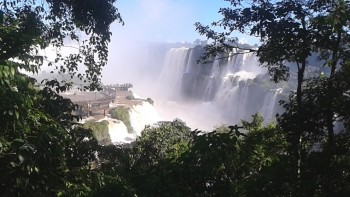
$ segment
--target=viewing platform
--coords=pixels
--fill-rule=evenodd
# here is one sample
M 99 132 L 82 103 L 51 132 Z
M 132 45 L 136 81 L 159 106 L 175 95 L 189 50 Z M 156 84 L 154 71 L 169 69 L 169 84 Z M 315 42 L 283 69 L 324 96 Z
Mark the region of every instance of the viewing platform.
M 85 91 L 69 91 L 62 94 L 63 97 L 68 98 L 75 104 L 79 106 L 78 110 L 75 112 L 83 117 L 88 117 L 92 116 L 96 119 L 100 119 L 104 117 L 109 111 L 109 110 L 118 106 L 122 106 L 130 108 L 135 105 L 142 104 L 143 100 L 141 99 L 137 99 L 133 98 L 133 93 L 123 86 L 116 88 L 111 87 L 107 90 L 91 92 Z

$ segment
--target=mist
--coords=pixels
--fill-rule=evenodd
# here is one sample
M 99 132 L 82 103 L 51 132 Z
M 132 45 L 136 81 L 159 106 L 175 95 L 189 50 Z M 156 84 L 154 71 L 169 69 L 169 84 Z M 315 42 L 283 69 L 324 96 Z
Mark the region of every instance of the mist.
M 174 65 L 165 65 L 170 60 L 166 60 L 168 51 L 172 48 L 187 47 L 184 49 L 194 47 L 193 42 L 197 39 L 206 40 L 195 31 L 194 22 L 200 22 L 207 25 L 221 17 L 218 13 L 219 8 L 227 6 L 227 2 L 200 1 L 149 0 L 144 0 L 136 1 L 125 0 L 116 2 L 125 23 L 125 27 L 117 23 L 112 25 L 112 37 L 109 49 L 109 60 L 107 66 L 103 69 L 102 76 L 103 84 L 132 83 L 134 88 L 131 90 L 141 97 L 145 98 L 150 97 L 155 101 L 155 106 L 162 120 L 166 120 L 170 121 L 176 118 L 179 118 L 186 122 L 192 129 L 211 130 L 216 126 L 223 124 L 230 124 L 237 123 L 239 119 L 234 122 L 230 116 L 223 112 L 223 109 L 209 101 L 200 102 L 181 96 L 175 86 L 172 78 L 177 74 L 164 68 Z M 174 63 L 178 61 L 175 56 Z M 242 37 L 243 41 L 248 39 Z M 165 75 L 164 72 L 170 72 Z M 181 79 L 181 76 L 176 78 Z

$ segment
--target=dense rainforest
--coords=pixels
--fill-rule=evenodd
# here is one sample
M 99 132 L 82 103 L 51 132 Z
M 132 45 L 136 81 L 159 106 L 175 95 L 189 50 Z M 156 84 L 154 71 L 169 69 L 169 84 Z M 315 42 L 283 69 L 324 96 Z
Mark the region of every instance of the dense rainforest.
M 237 48 L 256 54 L 261 64 L 268 68 L 271 79 L 275 81 L 287 80 L 292 72 L 297 75 L 297 90 L 290 93 L 288 100 L 281 101 L 284 112 L 276 115 L 276 121 L 265 125 L 262 115 L 252 114 L 252 120 L 242 120 L 240 125 L 218 127 L 207 133 L 192 129 L 179 119 L 146 127 L 139 138 L 130 144 L 118 145 L 104 145 L 98 142 L 94 134 L 87 126 L 83 127 L 76 122 L 81 118 L 71 113 L 77 108 L 70 100 L 62 97 L 59 93 L 70 88 L 70 83 L 60 83 L 56 80 L 44 80 L 41 88 L 35 87 L 35 80 L 29 76 L 46 66 L 54 68 L 60 73 L 68 74 L 89 82 L 85 89 L 94 90 L 100 88 L 101 70 L 108 60 L 108 46 L 111 36 L 110 26 L 113 21 L 124 23 L 115 5 L 115 0 L 51 0 L 41 1 L 19 0 L 2 0 L 0 4 L 0 156 L 0 196 L 350 196 L 350 74 L 350 1 L 346 0 L 289 0 L 285 1 L 257 0 L 248 1 L 228 0 L 232 6 L 220 9 L 222 19 L 207 26 L 196 22 L 196 30 L 210 40 L 200 61 L 210 61 L 222 54 L 228 54 Z M 325 67 L 329 67 L 329 72 L 316 77 L 305 78 L 305 70 L 308 65 L 307 58 L 316 53 Z M 244 50 L 236 38 L 232 37 L 235 31 L 260 38 L 261 43 L 257 48 Z M 54 47 L 56 54 L 54 59 L 47 58 L 42 52 L 46 47 Z M 76 53 L 64 54 L 66 47 L 78 49 Z M 85 73 L 80 73 L 78 68 L 81 64 L 85 66 Z M 293 63 L 294 67 L 288 67 L 285 63 Z M 67 46 L 67 41 L 76 45 Z M 212 29 L 224 30 L 218 33 Z

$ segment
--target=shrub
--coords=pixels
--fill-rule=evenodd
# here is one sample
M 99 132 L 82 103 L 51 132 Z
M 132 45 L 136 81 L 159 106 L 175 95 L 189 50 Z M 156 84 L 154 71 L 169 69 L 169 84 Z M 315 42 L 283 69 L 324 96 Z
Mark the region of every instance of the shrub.
M 136 98 L 132 95 L 134 94 L 131 94 L 125 97 L 127 98 L 125 99 L 130 100 L 134 100 Z
M 110 110 L 109 114 L 110 113 L 112 118 L 117 119 L 123 122 L 127 128 L 128 132 L 131 133 L 133 132 L 133 130 L 131 126 L 129 111 L 129 108 L 124 107 L 122 106 L 118 106 L 118 107 L 111 110 Z
M 83 128 L 89 129 L 92 131 L 93 135 L 98 142 L 106 145 L 111 143 L 111 139 L 110 138 L 108 125 L 109 125 L 108 121 L 105 120 L 101 122 L 87 121 L 83 126 Z
M 154 102 L 151 98 L 147 98 L 146 101 L 153 105 L 154 103 Z

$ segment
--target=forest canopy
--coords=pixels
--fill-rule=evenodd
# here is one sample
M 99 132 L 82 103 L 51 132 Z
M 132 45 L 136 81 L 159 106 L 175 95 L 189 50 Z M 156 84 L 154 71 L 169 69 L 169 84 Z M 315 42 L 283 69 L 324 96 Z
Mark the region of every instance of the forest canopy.
M 262 65 L 267 67 L 273 81 L 287 80 L 290 72 L 297 72 L 297 89 L 284 101 L 280 101 L 285 111 L 277 116 L 277 121 L 264 125 L 264 117 L 254 113 L 251 120 L 242 120 L 240 125 L 218 127 L 207 133 L 192 129 L 179 119 L 146 127 L 140 136 L 131 144 L 107 145 L 100 142 L 108 142 L 106 130 L 108 126 L 106 122 L 80 127 L 76 120 L 80 118 L 72 113 L 77 107 L 70 100 L 62 97 L 59 93 L 68 89 L 70 84 L 60 83 L 56 80 L 46 80 L 42 89 L 35 87 L 35 80 L 24 73 L 38 73 L 43 66 L 50 66 L 58 72 L 89 80 L 90 90 L 99 89 L 102 67 L 108 62 L 108 44 L 111 38 L 110 24 L 115 21 L 124 24 L 114 0 L 57 0 L 35 1 L 23 0 L 11 1 L 5 0 L 0 2 L 0 123 L 0 190 L 2 196 L 350 196 L 350 75 L 349 46 L 350 4 L 349 0 L 319 1 L 312 0 L 304 1 L 289 0 L 285 1 L 253 1 L 229 0 L 231 7 L 219 9 L 223 19 L 212 23 L 212 26 L 196 23 L 197 31 L 213 41 L 205 49 L 202 60 L 214 58 L 221 54 L 238 50 L 248 53 L 255 53 Z M 305 77 L 305 69 L 308 65 L 307 59 L 313 52 L 331 71 L 322 76 Z M 244 49 L 232 35 L 236 31 L 258 37 L 262 43 L 255 49 Z M 46 47 L 55 47 L 57 56 L 52 60 L 41 53 Z M 76 53 L 64 54 L 65 47 L 78 49 Z M 226 32 L 214 32 L 215 26 L 222 27 Z M 85 73 L 78 73 L 80 64 L 86 68 Z M 286 67 L 286 62 L 292 62 L 296 69 Z M 92 132 L 91 127 L 102 131 L 98 133 Z M 77 45 L 67 45 L 68 41 Z
M 35 80 L 24 73 L 34 74 L 39 72 L 43 66 L 48 66 L 60 73 L 65 73 L 89 80 L 89 89 L 93 90 L 99 88 L 102 67 L 107 63 L 108 51 L 108 45 L 111 37 L 110 26 L 113 21 L 123 23 L 120 14 L 114 4 L 116 0 L 105 0 L 101 1 L 89 0 L 62 0 L 31 1 L 27 0 L 9 1 L 0 1 L 0 107 L 1 111 L 0 116 L 1 127 L 0 132 L 0 189 L 3 196 L 82 196 L 91 193 L 92 189 L 88 187 L 88 182 L 95 178 L 94 183 L 98 184 L 98 175 L 91 174 L 92 162 L 97 159 L 95 153 L 99 146 L 90 131 L 75 125 L 77 117 L 72 114 L 76 106 L 68 99 L 63 98 L 59 93 L 68 89 L 70 84 L 62 84 L 55 80 L 44 81 L 44 87 L 40 89 L 35 87 Z M 54 48 L 56 53 L 53 60 L 42 53 L 48 47 Z M 63 54 L 67 48 L 77 48 L 75 53 Z M 78 73 L 78 65 L 85 65 L 85 73 Z M 74 46 L 66 44 L 75 42 Z M 90 180 L 85 182 L 81 180 Z

